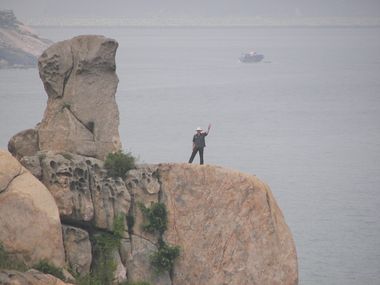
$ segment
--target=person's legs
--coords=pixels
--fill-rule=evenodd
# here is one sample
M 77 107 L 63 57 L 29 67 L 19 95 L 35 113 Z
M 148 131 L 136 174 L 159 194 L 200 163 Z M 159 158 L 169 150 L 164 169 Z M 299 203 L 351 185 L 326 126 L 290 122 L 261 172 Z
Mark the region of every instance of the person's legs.
M 200 162 L 201 165 L 205 164 L 204 163 L 203 156 L 203 152 L 204 148 L 199 148 Z
M 189 163 L 192 163 L 194 158 L 195 158 L 196 153 L 198 152 L 198 148 L 195 147 L 192 152 L 191 156 L 189 160 Z

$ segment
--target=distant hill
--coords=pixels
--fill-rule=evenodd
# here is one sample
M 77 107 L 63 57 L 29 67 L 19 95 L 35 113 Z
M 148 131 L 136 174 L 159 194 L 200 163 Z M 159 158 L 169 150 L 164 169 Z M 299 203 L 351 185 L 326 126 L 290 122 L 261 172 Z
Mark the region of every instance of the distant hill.
M 0 10 L 0 68 L 22 68 L 37 67 L 37 59 L 40 55 L 52 42 L 49 40 L 40 38 L 28 27 L 19 21 L 16 18 L 12 10 Z

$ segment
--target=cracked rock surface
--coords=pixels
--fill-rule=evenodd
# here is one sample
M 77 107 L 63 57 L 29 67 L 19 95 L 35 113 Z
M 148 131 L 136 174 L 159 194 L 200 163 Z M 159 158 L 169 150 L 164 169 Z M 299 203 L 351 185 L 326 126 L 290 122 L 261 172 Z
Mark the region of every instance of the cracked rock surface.
M 207 165 L 174 164 L 138 165 L 136 169 L 128 171 L 124 180 L 107 177 L 101 160 L 67 153 L 42 152 L 36 157 L 25 156 L 22 160 L 29 169 L 41 169 L 41 180 L 53 195 L 58 206 L 63 224 L 63 242 L 66 254 L 66 260 L 80 275 L 88 272 L 94 258 L 91 254 L 91 237 L 103 232 L 112 230 L 113 222 L 118 214 L 135 216 L 135 224 L 125 233 L 121 247 L 114 257 L 118 269 L 114 276 L 121 280 L 126 278 L 130 281 L 143 280 L 162 285 L 190 284 L 227 285 L 253 284 L 268 285 L 296 285 L 298 281 L 298 269 L 296 251 L 291 233 L 278 206 L 268 186 L 255 176 L 215 166 Z M 46 226 L 51 224 L 43 214 L 33 215 L 30 204 L 34 203 L 38 206 L 41 200 L 27 191 L 35 188 L 27 187 L 22 188 L 22 197 L 29 195 L 27 199 L 6 200 L 14 191 L 15 181 L 27 171 L 14 160 L 6 161 L 0 158 L 0 189 L 0 227 L 8 229 L 0 232 L 0 240 L 5 241 L 6 248 L 12 248 L 12 243 L 6 243 L 14 236 L 22 240 L 24 236 L 20 232 L 27 230 L 38 239 L 33 245 L 46 244 Z M 166 272 L 161 275 L 156 275 L 148 257 L 157 249 L 158 236 L 141 230 L 144 219 L 137 204 L 141 203 L 148 207 L 157 202 L 165 203 L 168 213 L 168 227 L 163 237 L 168 244 L 180 246 L 180 255 L 174 266 L 172 274 Z M 35 227 L 23 226 L 21 220 L 29 225 L 34 223 Z M 18 244 L 17 249 L 25 250 Z M 12 219 L 6 218 L 11 214 Z M 46 204 L 44 210 L 49 208 Z
M 244 284 L 277 285 L 298 285 L 298 274 L 296 250 L 291 233 L 278 206 L 268 186 L 254 176 L 214 166 L 207 165 L 203 166 L 184 164 L 162 164 L 159 169 L 159 177 L 161 182 L 162 200 L 166 205 L 168 210 L 168 229 L 165 233 L 166 240 L 171 244 L 175 244 L 181 247 L 181 255 L 175 266 L 173 277 L 173 284 L 239 285 Z
M 39 58 L 39 69 L 41 78 L 48 96 L 48 104 L 42 121 L 38 128 L 40 150 L 65 151 L 102 159 L 110 152 L 120 149 L 121 145 L 118 131 L 119 115 L 115 97 L 118 81 L 116 73 L 115 55 L 118 44 L 115 40 L 100 36 L 89 36 L 76 37 L 72 39 L 56 43 L 49 47 Z
M 90 272 L 90 268 L 92 259 L 91 242 L 90 244 L 89 236 L 87 232 L 81 229 L 70 226 L 62 225 L 62 231 L 65 251 L 66 253 L 66 257 L 69 267 L 77 274 L 82 276 Z
M 8 148 L 10 152 L 18 158 L 32 155 L 38 151 L 64 151 L 97 158 L 104 159 L 107 154 L 122 149 L 118 130 L 119 122 L 119 113 L 115 98 L 118 82 L 116 71 L 115 57 L 118 44 L 115 40 L 102 36 L 86 35 L 56 43 L 52 45 L 41 54 L 38 63 L 40 76 L 48 96 L 48 100 L 42 121 L 35 128 L 18 133 L 10 140 Z

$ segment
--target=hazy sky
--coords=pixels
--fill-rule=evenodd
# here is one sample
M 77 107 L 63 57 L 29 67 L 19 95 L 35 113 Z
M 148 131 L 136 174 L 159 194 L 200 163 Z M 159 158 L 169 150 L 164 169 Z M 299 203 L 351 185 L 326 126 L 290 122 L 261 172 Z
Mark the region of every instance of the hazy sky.
M 126 17 L 187 16 L 211 17 L 220 16 L 380 16 L 380 0 L 110 0 L 106 1 L 86 0 L 0 0 L 0 8 L 13 9 L 20 19 L 32 17 L 54 17 L 58 16 L 77 17 Z

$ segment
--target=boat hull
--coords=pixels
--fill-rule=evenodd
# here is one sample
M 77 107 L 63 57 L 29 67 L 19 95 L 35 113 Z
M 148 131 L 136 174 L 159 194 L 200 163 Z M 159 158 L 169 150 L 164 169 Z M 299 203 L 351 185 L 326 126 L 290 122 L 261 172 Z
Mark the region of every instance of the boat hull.
M 248 54 L 245 54 L 239 57 L 239 61 L 243 63 L 253 63 L 262 61 L 264 57 L 262 54 L 256 54 L 252 55 Z

